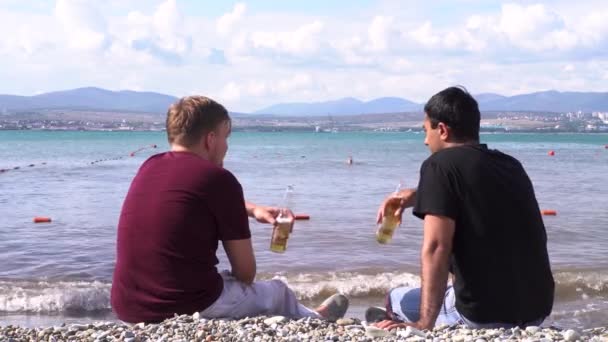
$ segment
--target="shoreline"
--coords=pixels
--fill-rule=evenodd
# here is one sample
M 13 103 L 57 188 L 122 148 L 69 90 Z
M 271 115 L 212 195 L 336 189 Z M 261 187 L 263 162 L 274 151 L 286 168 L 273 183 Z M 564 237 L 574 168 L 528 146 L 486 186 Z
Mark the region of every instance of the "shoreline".
M 0 326 L 0 340 L 15 341 L 41 340 L 48 341 L 120 341 L 132 342 L 145 341 L 410 341 L 441 340 L 458 342 L 473 341 L 490 341 L 513 340 L 536 341 L 608 341 L 608 327 L 601 327 L 580 330 L 574 329 L 561 329 L 553 327 L 535 327 L 504 329 L 470 329 L 463 326 L 438 326 L 428 332 L 410 328 L 394 330 L 390 332 L 372 327 L 356 318 L 345 318 L 333 323 L 318 319 L 306 318 L 291 320 L 281 316 L 267 317 L 262 316 L 237 320 L 201 319 L 199 313 L 192 315 L 180 315 L 157 324 L 127 324 L 120 322 L 97 322 L 86 324 L 75 323 L 35 328 L 25 328 L 12 325 Z

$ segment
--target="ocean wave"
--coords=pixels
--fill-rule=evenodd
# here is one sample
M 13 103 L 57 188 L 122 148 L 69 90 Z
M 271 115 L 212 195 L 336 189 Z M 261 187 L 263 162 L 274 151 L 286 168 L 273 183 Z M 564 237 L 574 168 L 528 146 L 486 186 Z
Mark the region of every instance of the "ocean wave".
M 86 312 L 110 310 L 110 292 L 111 284 L 99 282 L 88 282 L 84 281 L 74 282 L 19 281 L 2 281 L 0 284 L 0 312 L 56 313 L 63 312 Z
M 110 311 L 110 294 L 111 284 L 102 282 L 72 281 L 55 282 L 39 281 L 0 281 L 0 313 L 48 313 Z M 372 273 L 368 272 L 315 272 L 309 273 L 272 274 L 268 273 L 258 275 L 259 280 L 279 279 L 288 284 L 300 300 L 319 300 L 339 291 L 352 298 L 367 298 L 380 300 L 391 288 L 402 286 L 420 286 L 420 276 L 411 273 L 393 272 Z M 567 271 L 555 273 L 556 287 L 556 302 L 562 302 L 599 298 L 608 301 L 608 273 L 595 271 Z

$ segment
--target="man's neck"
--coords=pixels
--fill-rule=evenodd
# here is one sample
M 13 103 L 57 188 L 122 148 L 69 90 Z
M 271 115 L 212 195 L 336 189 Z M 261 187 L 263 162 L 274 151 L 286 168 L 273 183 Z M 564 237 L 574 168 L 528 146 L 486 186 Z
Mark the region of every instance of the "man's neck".
M 192 153 L 204 159 L 209 160 L 208 155 L 205 151 L 201 151 L 195 148 L 187 147 L 182 145 L 176 144 L 172 144 L 171 147 L 171 151 L 174 152 L 187 152 Z
M 471 140 L 470 141 L 460 142 L 447 142 L 444 144 L 444 148 L 448 148 L 464 146 L 477 145 L 479 144 L 479 141 Z

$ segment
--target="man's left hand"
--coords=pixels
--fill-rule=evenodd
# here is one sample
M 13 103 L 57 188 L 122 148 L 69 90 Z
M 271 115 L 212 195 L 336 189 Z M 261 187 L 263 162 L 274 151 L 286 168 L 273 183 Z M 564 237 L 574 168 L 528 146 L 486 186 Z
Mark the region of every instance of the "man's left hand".
M 421 325 L 416 322 L 402 322 L 389 320 L 385 320 L 373 324 L 375 327 L 388 330 L 391 330 L 399 328 L 405 328 L 409 326 L 420 330 L 429 329 L 428 327 L 424 327 L 420 326 Z

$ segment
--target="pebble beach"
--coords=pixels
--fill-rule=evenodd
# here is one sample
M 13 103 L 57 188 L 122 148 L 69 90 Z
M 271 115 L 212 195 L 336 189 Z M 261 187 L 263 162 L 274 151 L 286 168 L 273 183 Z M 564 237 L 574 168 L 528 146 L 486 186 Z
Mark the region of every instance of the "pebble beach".
M 536 327 L 505 329 L 469 329 L 464 326 L 439 326 L 430 331 L 421 331 L 413 328 L 397 329 L 390 332 L 372 327 L 357 319 L 344 318 L 334 322 L 309 318 L 291 320 L 281 316 L 246 318 L 239 320 L 203 319 L 197 313 L 193 315 L 181 315 L 157 324 L 129 324 L 114 322 L 97 322 L 89 324 L 73 324 L 50 327 L 26 328 L 11 325 L 0 327 L 0 341 L 16 342 L 21 341 L 123 341 L 127 342 L 160 341 L 295 341 L 446 341 L 460 342 L 471 341 L 477 342 L 504 341 L 536 341 L 540 342 L 559 341 L 608 341 L 608 328 L 602 327 L 582 330 Z

